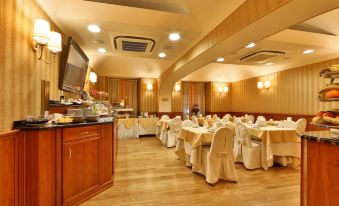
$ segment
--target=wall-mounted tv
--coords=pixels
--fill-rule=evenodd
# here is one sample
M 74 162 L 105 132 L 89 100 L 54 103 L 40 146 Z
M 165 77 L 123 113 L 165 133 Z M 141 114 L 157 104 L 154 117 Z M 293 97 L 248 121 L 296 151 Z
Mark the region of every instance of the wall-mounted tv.
M 86 76 L 88 67 L 89 59 L 73 38 L 69 37 L 67 45 L 64 51 L 64 54 L 61 65 L 60 84 L 60 89 L 70 91 L 76 93 L 80 93 L 83 91 L 86 79 Z

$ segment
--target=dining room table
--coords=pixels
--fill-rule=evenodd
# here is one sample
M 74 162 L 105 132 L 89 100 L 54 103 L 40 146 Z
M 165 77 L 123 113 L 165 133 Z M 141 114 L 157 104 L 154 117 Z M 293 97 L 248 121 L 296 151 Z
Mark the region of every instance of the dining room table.
M 253 125 L 249 124 L 245 124 L 246 127 L 252 140 L 261 143 L 261 166 L 266 170 L 273 165 L 274 156 L 285 157 L 291 157 L 300 158 L 301 154 L 300 153 L 300 139 L 297 135 L 296 129 L 292 128 L 282 128 L 275 126 L 271 126 L 257 127 Z

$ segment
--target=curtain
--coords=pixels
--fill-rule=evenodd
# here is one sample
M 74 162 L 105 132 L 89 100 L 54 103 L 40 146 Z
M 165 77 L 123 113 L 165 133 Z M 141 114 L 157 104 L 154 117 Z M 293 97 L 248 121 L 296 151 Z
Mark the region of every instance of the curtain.
M 192 113 L 191 112 L 191 110 L 194 104 L 197 104 L 199 107 L 200 111 L 204 116 L 205 112 L 205 83 L 188 82 L 184 82 L 182 83 L 183 101 L 183 110 L 184 114 Z
M 125 106 L 128 106 L 134 109 L 133 114 L 137 114 L 138 106 L 138 80 L 122 79 L 114 79 L 109 78 L 107 81 L 108 100 L 111 102 L 119 102 L 123 99 Z

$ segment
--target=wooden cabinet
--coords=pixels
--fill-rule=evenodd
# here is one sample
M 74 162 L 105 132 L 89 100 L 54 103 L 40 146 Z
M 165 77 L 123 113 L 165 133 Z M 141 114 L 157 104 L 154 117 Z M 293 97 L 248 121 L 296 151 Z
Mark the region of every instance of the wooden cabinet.
M 94 190 L 99 186 L 99 140 L 101 139 L 97 136 L 72 142 L 64 143 L 63 148 L 64 153 L 63 156 L 63 202 L 67 205 L 71 205 L 77 202 L 90 193 Z
M 17 143 L 16 145 L 17 135 L 18 131 L 11 132 L 0 134 L 0 192 L 0 200 L 1 206 L 15 206 L 18 204 L 17 191 L 18 187 L 17 182 L 18 178 L 17 177 L 17 157 L 16 153 Z
M 113 123 L 101 123 L 102 124 L 76 126 L 68 128 L 52 128 L 16 131 L 16 135 L 0 134 L 0 206 L 58 206 L 77 205 L 89 198 L 113 185 L 112 175 L 114 174 L 114 155 L 113 151 L 115 139 L 113 135 Z
M 320 205 L 329 206 L 333 206 L 338 205 L 339 201 L 339 195 L 338 197 L 339 189 L 339 145 L 303 139 L 302 142 L 302 159 L 301 182 L 301 206 L 316 206 Z

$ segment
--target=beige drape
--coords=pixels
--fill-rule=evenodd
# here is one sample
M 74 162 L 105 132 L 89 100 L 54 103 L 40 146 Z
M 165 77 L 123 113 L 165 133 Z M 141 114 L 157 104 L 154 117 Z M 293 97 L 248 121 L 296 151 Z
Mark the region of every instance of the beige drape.
M 124 100 L 126 106 L 132 107 L 134 111 L 133 114 L 137 114 L 138 106 L 138 80 L 122 79 L 107 79 L 107 83 L 108 99 L 111 102 L 119 100 Z
M 205 114 L 205 83 L 197 82 L 184 82 L 182 83 L 183 101 L 183 109 L 185 114 L 189 112 L 190 114 L 191 112 L 191 110 L 194 104 L 196 104 L 199 106 L 200 112 L 200 113 Z

